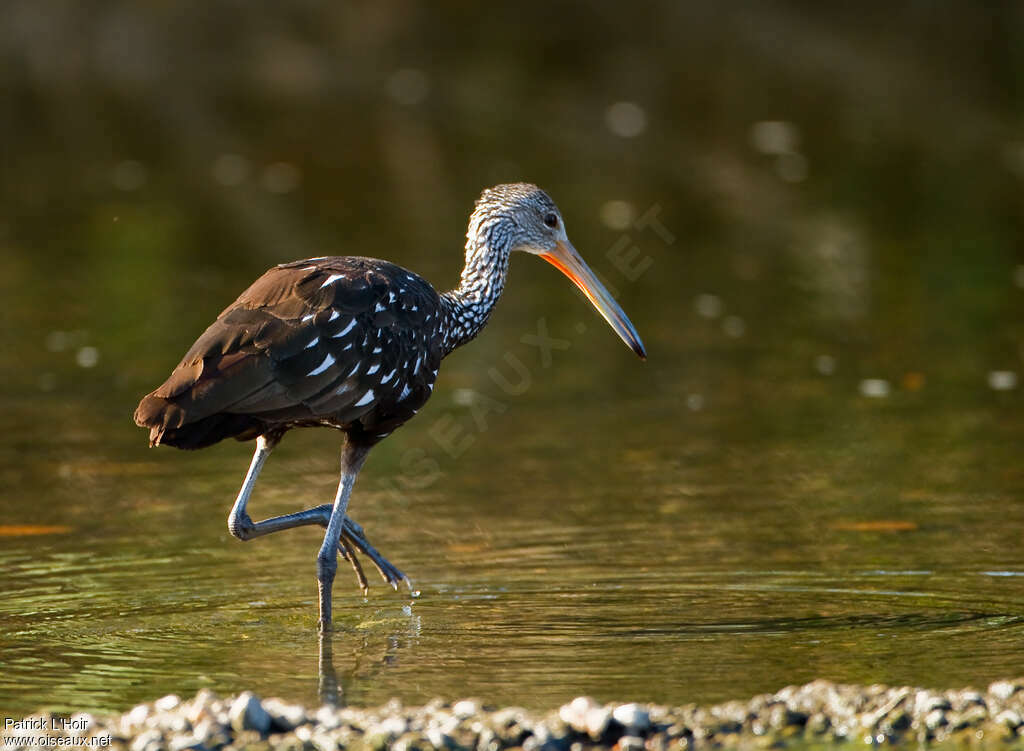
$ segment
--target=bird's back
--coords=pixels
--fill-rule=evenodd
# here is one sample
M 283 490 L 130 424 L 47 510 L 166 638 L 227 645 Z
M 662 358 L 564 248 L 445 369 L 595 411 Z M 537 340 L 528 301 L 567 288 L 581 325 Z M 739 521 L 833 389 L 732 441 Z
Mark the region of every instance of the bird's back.
M 425 280 L 389 262 L 357 257 L 327 257 L 294 262 L 271 268 L 240 295 L 195 342 L 166 382 L 142 400 L 134 416 L 138 425 L 150 428 L 150 443 L 197 449 L 227 438 L 250 439 L 268 431 L 302 425 L 330 425 L 356 433 L 371 442 L 381 439 L 411 417 L 430 395 L 442 355 L 440 332 L 443 314 L 439 296 Z

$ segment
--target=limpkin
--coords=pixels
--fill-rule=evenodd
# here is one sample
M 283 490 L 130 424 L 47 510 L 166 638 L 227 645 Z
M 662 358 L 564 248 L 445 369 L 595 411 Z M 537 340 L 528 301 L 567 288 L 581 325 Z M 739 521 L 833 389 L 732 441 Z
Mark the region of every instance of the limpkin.
M 469 220 L 461 282 L 457 288 L 439 295 L 426 280 L 390 262 L 361 257 L 320 257 L 283 264 L 270 269 L 229 305 L 191 347 L 167 380 L 141 401 L 135 413 L 136 424 L 150 429 L 150 444 L 197 450 L 228 438 L 257 441 L 254 456 L 227 522 L 231 535 L 244 540 L 303 525 L 320 525 L 327 529 L 317 559 L 320 630 L 331 630 L 332 588 L 339 554 L 350 563 L 364 592 L 368 586 L 355 551 L 364 553 L 393 588 L 407 578 L 369 543 L 362 528 L 346 512 L 356 477 L 371 448 L 416 414 L 431 395 L 442 358 L 480 333 L 504 288 L 512 250 L 536 254 L 558 268 L 575 283 L 617 333 L 643 359 L 647 354 L 632 323 L 568 241 L 559 209 L 544 191 L 528 183 L 500 185 L 483 191 Z M 255 481 L 271 451 L 289 428 L 327 425 L 344 432 L 340 483 L 333 503 L 253 523 L 246 509 Z

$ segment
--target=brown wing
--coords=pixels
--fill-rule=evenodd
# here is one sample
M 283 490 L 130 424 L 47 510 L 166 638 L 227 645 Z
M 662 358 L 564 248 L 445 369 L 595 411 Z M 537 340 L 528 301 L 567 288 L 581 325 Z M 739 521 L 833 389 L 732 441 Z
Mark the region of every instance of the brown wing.
M 392 429 L 406 420 L 429 396 L 440 360 L 436 332 L 440 302 L 427 282 L 393 264 L 364 258 L 328 258 L 297 262 L 273 268 L 256 281 L 201 335 L 163 385 L 142 400 L 135 416 L 137 423 L 151 428 L 151 442 L 190 447 L 205 446 L 229 436 L 248 438 L 276 425 L 323 422 L 343 426 L 363 419 L 376 430 Z

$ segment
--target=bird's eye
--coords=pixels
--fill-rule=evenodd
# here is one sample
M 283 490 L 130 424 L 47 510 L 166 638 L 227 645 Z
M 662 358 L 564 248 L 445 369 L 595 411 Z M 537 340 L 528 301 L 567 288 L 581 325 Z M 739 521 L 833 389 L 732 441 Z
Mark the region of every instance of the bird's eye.
M 545 225 L 552 229 L 557 228 L 558 224 L 558 218 L 556 214 L 552 213 L 545 214 L 544 221 Z

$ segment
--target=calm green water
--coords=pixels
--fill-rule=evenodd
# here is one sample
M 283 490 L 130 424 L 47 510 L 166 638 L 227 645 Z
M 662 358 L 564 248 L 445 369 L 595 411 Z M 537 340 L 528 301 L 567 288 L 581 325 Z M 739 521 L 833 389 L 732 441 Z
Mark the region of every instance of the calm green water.
M 57 5 L 14 3 L 3 47 L 5 165 L 0 206 L 0 711 L 120 710 L 167 693 L 255 691 L 313 704 L 333 674 L 343 703 L 467 696 L 543 709 L 577 695 L 674 703 L 733 699 L 816 678 L 954 687 L 1024 674 L 1024 399 L 1024 296 L 1020 20 L 964 6 L 851 18 L 780 4 L 727 11 L 665 2 L 622 28 L 617 11 L 597 9 L 570 42 L 555 24 L 529 25 L 520 12 L 472 20 L 447 11 L 260 10 L 241 18 L 215 4 L 201 27 L 184 10 L 117 3 L 84 19 Z M 365 600 L 346 569 L 338 571 L 331 659 L 322 659 L 315 627 L 317 530 L 294 530 L 244 544 L 229 537 L 225 520 L 252 450 L 233 441 L 198 453 L 151 449 L 130 416 L 140 396 L 159 384 L 205 325 L 268 265 L 308 255 L 356 253 L 396 260 L 444 286 L 457 279 L 464 222 L 479 188 L 504 179 L 534 179 L 558 200 L 577 248 L 609 281 L 649 347 L 641 364 L 550 267 L 517 256 L 506 294 L 485 334 L 445 362 L 432 403 L 370 456 L 349 508 L 380 550 L 411 576 L 418 596 L 373 586 Z M 270 460 L 250 505 L 254 519 L 316 505 L 333 498 L 339 436 L 323 429 L 292 432 Z M 499 384 L 518 376 L 513 361 L 529 375 L 514 391 Z M 529 343 L 540 331 L 557 340 L 550 350 Z M 37 51 L 49 44 L 70 52 L 51 60 Z

